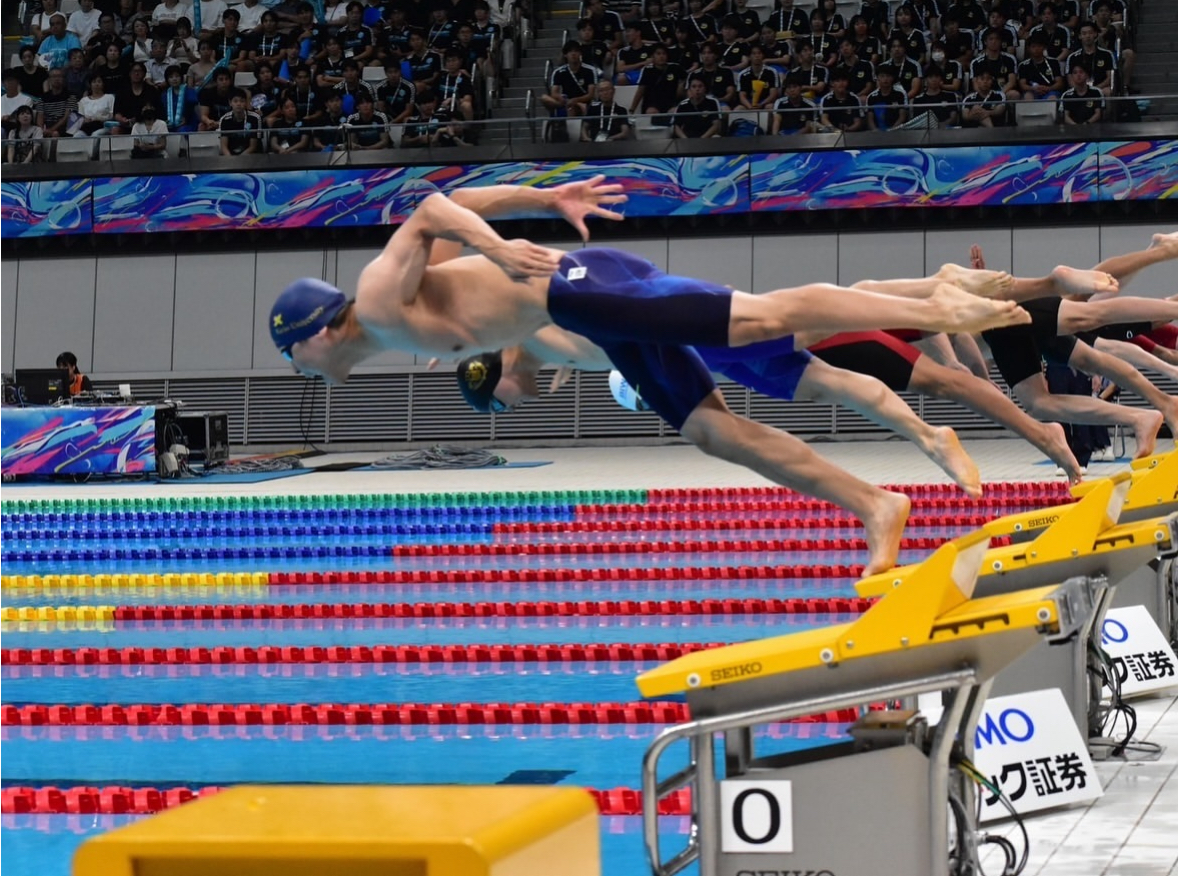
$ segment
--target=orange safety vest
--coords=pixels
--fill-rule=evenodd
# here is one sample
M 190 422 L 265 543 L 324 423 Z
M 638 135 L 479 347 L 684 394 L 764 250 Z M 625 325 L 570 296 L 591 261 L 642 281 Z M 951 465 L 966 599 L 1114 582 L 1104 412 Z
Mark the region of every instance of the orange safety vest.
M 75 396 L 83 391 L 83 386 L 84 376 L 79 372 L 77 372 L 71 382 L 69 390 L 71 396 Z

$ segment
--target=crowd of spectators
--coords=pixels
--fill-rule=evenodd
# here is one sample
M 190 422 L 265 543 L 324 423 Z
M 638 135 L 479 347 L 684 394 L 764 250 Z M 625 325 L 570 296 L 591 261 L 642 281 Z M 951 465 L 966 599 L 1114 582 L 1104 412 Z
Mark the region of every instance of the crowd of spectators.
M 693 138 L 760 133 L 789 135 L 822 132 L 886 131 L 904 127 L 991 127 L 1015 124 L 1017 103 L 1046 101 L 1056 121 L 1065 125 L 1088 125 L 1134 115 L 1133 101 L 1119 101 L 1123 117 L 1108 98 L 1132 93 L 1134 54 L 1124 41 L 1126 10 L 1124 0 L 990 0 L 989 7 L 975 0 L 867 0 L 846 20 L 834 0 L 823 0 L 814 10 L 802 10 L 791 0 L 778 0 L 765 20 L 743 0 L 687 0 L 685 5 L 656 0 L 622 13 L 605 8 L 602 0 L 585 0 L 585 17 L 577 23 L 578 39 L 565 43 L 562 63 L 553 70 L 541 102 L 555 118 L 583 118 L 580 140 L 604 139 L 601 118 L 619 113 L 615 126 L 628 129 L 640 120 L 669 129 L 673 137 Z M 569 126 L 551 125 L 550 140 L 568 137 Z
M 475 142 L 479 133 L 471 123 L 483 110 L 483 83 L 496 77 L 499 44 L 523 3 L 479 0 L 322 0 L 320 9 L 305 0 L 248 0 L 229 6 L 222 0 L 79 0 L 80 8 L 66 17 L 55 0 L 39 0 L 29 16 L 18 62 L 4 72 L 3 124 L 8 162 L 47 159 L 57 138 L 126 135 L 133 137 L 135 158 L 165 157 L 186 142 L 166 135 L 220 131 L 220 154 L 279 153 L 340 149 L 380 149 L 398 145 L 462 146 Z M 399 145 L 389 136 L 392 125 L 405 125 Z

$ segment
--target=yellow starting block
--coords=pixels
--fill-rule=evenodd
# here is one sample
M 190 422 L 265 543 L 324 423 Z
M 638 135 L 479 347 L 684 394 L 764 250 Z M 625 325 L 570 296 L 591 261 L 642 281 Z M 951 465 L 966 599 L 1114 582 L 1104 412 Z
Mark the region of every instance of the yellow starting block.
M 528 876 L 545 873 L 599 876 L 600 864 L 598 807 L 584 789 L 534 786 L 239 786 L 86 841 L 75 854 L 73 876 L 206 876 L 222 873 L 238 876 Z
M 970 737 L 992 677 L 1047 636 L 1068 639 L 1093 612 L 1083 580 L 973 600 L 972 596 L 990 537 L 983 531 L 944 545 L 855 622 L 691 654 L 640 675 L 636 683 L 646 698 L 684 694 L 694 720 L 664 731 L 649 748 L 643 764 L 644 838 L 656 875 L 670 876 L 698 858 L 702 875 L 729 876 L 745 872 L 830 872 L 845 876 L 879 875 L 882 860 L 890 871 L 913 876 L 944 876 L 948 871 L 947 807 L 950 750 L 955 740 Z M 752 727 L 812 713 L 935 691 L 953 692 L 939 724 L 931 729 L 917 713 L 868 713 L 850 731 L 857 741 L 804 752 L 757 757 Z M 694 826 L 688 846 L 664 862 L 656 822 L 658 799 L 687 784 L 693 789 Z M 686 739 L 690 755 L 688 767 L 660 780 L 659 760 L 671 744 Z M 872 841 L 832 842 L 831 824 L 870 826 Z M 724 732 L 724 781 L 717 783 L 713 734 Z M 751 829 L 743 808 L 751 799 L 759 809 L 758 827 Z
M 1121 514 L 1122 523 L 1168 515 L 1177 511 L 1179 496 L 1179 450 L 1173 450 L 1167 453 L 1143 458 L 1131 463 L 1132 483 Z M 1070 489 L 1074 497 L 1081 498 L 1103 481 L 1103 479 L 1079 483 Z

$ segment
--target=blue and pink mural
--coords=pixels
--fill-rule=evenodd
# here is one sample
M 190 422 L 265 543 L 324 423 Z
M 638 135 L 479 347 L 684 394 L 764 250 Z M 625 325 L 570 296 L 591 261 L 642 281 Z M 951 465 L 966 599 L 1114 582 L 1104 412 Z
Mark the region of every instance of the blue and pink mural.
M 156 471 L 156 408 L 152 406 L 122 407 L 48 407 L 6 408 L 0 423 L 0 472 L 6 475 L 99 474 L 123 474 Z
M 1178 165 L 1175 140 L 1084 143 L 1014 144 L 750 154 L 700 157 L 641 158 L 607 161 L 505 162 L 474 165 L 351 168 L 99 178 L 61 182 L 5 182 L 0 185 L 0 207 L 4 238 L 80 233 L 116 233 L 396 225 L 428 194 L 462 186 L 500 184 L 554 184 L 599 173 L 625 185 L 630 198 L 624 210 L 629 216 L 660 217 L 772 211 L 896 207 L 991 207 L 1175 198 Z

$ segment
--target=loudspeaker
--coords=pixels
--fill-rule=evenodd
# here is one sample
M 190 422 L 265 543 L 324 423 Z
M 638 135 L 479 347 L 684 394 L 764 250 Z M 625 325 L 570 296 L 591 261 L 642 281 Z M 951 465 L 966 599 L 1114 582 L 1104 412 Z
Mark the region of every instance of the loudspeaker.
M 184 434 L 190 454 L 190 460 L 202 460 L 206 467 L 229 460 L 227 413 L 219 411 L 181 411 L 176 413 L 176 423 Z

